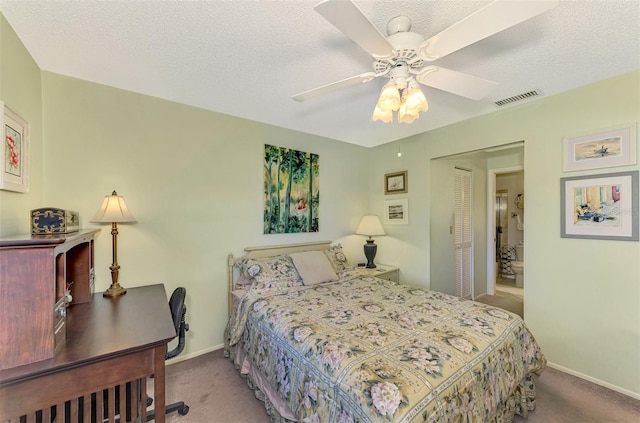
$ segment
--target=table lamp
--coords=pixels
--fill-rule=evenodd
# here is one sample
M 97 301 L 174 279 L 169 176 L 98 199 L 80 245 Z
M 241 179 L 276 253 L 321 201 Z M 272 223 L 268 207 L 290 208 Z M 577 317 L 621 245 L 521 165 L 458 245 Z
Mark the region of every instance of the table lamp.
M 118 282 L 119 271 L 120 267 L 117 261 L 117 238 L 118 232 L 117 223 L 132 223 L 137 221 L 130 213 L 122 196 L 118 196 L 117 192 L 114 190 L 111 195 L 105 196 L 103 203 L 99 209 L 90 221 L 92 223 L 111 223 L 112 227 L 111 231 L 112 237 L 112 253 L 113 261 L 110 267 L 112 279 L 112 284 L 103 294 L 104 297 L 116 297 L 126 293 L 126 289 L 121 286 Z
M 355 234 L 369 236 L 364 247 L 364 253 L 367 260 L 366 268 L 375 268 L 374 259 L 377 252 L 377 246 L 371 236 L 384 236 L 385 233 L 378 216 L 373 215 L 369 216 L 363 216 Z

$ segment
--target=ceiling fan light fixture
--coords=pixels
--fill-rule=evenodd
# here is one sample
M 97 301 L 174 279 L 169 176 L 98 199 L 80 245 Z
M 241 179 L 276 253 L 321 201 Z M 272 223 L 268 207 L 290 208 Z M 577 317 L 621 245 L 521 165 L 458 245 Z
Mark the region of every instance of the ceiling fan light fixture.
M 399 78 L 393 77 L 383 88 L 373 113 L 372 121 L 380 121 L 388 123 L 393 121 L 393 112 L 397 110 L 398 116 L 398 122 L 407 123 L 412 123 L 415 119 L 419 118 L 419 113 L 428 111 L 428 103 L 420 87 L 414 78 Z
M 389 82 L 381 90 L 372 119 L 393 122 L 393 112 L 397 112 L 399 122 L 410 123 L 419 117 L 419 113 L 428 111 L 428 102 L 418 83 L 476 101 L 484 98 L 498 83 L 453 70 L 425 64 L 455 52 L 557 7 L 561 0 L 494 0 L 485 6 L 427 39 L 421 34 L 413 31 L 410 18 L 402 15 L 392 18 L 387 25 L 387 37 L 365 16 L 352 0 L 323 0 L 314 7 L 318 13 L 359 46 L 373 58 L 373 71 L 331 83 L 293 96 L 295 101 L 302 101 L 340 89 L 368 82 L 379 77 L 389 78 Z
M 398 88 L 393 80 L 385 85 L 382 90 L 377 103 L 377 108 L 385 112 L 397 111 L 400 106 L 400 93 Z
M 372 118 L 373 121 L 381 121 L 387 123 L 392 122 L 393 120 L 393 111 L 389 110 L 390 111 L 384 111 L 382 110 L 376 105 Z
M 402 107 L 401 109 L 398 113 L 398 122 L 401 123 L 405 123 L 409 124 L 413 122 L 418 118 L 419 118 L 419 114 L 417 113 L 413 114 L 409 112 L 403 112 Z
M 406 91 L 406 96 L 403 96 L 404 103 L 406 103 L 406 108 L 409 112 L 413 112 L 416 114 L 419 112 L 426 112 L 428 109 L 428 103 L 426 98 L 415 80 L 412 77 L 408 84 Z
M 414 109 L 410 107 L 407 101 L 406 89 L 403 94 L 400 108 L 398 112 L 398 123 L 405 123 L 409 124 L 419 117 L 419 111 Z

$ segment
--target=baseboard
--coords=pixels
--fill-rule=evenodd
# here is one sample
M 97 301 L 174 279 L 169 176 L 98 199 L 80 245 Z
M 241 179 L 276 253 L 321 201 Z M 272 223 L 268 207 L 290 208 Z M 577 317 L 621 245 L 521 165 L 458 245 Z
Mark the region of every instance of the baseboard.
M 206 349 L 195 352 L 188 354 L 181 354 L 174 358 L 167 361 L 165 365 L 170 365 L 178 363 L 182 361 L 200 356 L 210 352 L 216 351 L 220 349 L 224 348 L 224 344 L 219 344 Z
M 633 392 L 601 380 L 592 377 L 587 375 L 570 369 L 560 365 L 554 363 L 548 362 L 547 365 L 552 368 L 585 380 L 620 393 L 628 396 L 635 399 L 640 400 L 640 393 Z

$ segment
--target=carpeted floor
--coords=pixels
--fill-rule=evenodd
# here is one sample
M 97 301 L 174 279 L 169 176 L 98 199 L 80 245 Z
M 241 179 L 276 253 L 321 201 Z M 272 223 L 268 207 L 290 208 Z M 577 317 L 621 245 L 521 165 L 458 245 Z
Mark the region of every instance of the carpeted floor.
M 523 317 L 523 300 L 520 296 L 501 290 L 496 290 L 494 295 L 483 295 L 476 298 L 475 301 L 497 307 L 510 311 Z
M 167 423 L 267 423 L 271 420 L 266 414 L 262 403 L 257 399 L 229 360 L 223 357 L 222 349 L 168 366 L 166 378 L 167 402 L 183 400 L 191 407 L 189 413 L 183 417 L 175 414 L 167 416 Z M 547 368 L 537 380 L 537 409 L 526 419 L 516 416 L 514 423 L 631 423 L 640 422 L 640 401 L 553 369 Z

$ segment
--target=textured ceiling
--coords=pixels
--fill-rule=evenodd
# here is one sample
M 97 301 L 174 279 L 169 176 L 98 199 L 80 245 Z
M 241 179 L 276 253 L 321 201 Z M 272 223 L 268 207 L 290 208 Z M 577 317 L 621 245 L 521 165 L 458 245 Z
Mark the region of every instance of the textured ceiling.
M 433 63 L 448 68 L 498 82 L 500 86 L 483 100 L 474 101 L 428 87 L 423 88 L 431 108 L 412 124 L 371 122 L 371 114 L 380 89 L 386 80 L 382 78 L 302 103 L 293 102 L 291 95 L 372 70 L 372 61 L 367 54 L 312 9 L 319 0 L 271 1 L 29 1 L 0 0 L 0 9 L 40 67 L 45 70 L 232 115 L 365 146 L 375 146 L 497 110 L 493 101 L 536 89 L 548 96 L 640 68 L 640 2 L 636 0 L 583 1 L 563 1 L 553 10 L 451 54 Z M 486 5 L 489 1 L 354 1 L 383 34 L 390 18 L 403 14 L 413 18 L 413 30 L 429 37 Z

